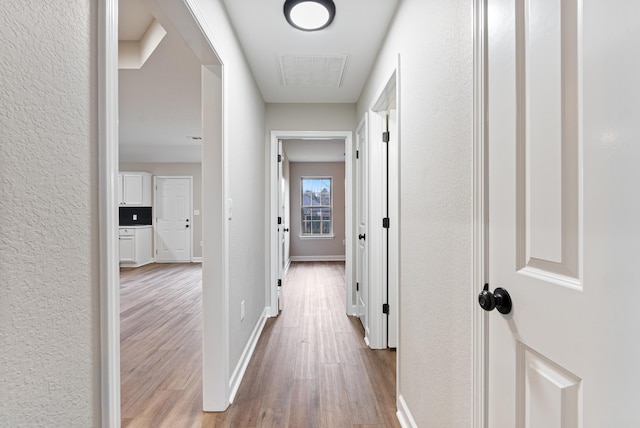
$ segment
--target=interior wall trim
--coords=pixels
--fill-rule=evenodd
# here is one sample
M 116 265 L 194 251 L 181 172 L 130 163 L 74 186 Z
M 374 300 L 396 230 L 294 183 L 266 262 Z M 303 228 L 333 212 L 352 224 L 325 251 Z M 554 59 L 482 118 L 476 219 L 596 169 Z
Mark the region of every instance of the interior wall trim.
M 316 256 L 291 256 L 290 258 L 291 262 L 312 262 L 333 261 L 346 261 L 346 255 L 318 255 Z
M 119 214 L 117 201 L 118 161 L 118 0 L 100 0 L 98 8 L 98 122 L 99 158 L 99 242 L 100 314 L 100 374 L 101 426 L 107 428 L 119 428 L 121 420 L 120 381 L 120 321 L 118 235 Z
M 409 409 L 407 404 L 402 395 L 398 395 L 397 405 L 398 409 L 396 415 L 399 421 L 402 428 L 419 428 L 413 417 Z
M 230 393 L 229 402 L 232 403 L 238 390 L 242 380 L 246 372 L 246 370 L 251 359 L 266 322 L 268 312 L 265 307 L 244 349 L 240 359 L 230 378 L 229 385 L 229 389 Z
M 476 302 L 477 296 L 484 283 L 488 282 L 487 269 L 488 257 L 487 236 L 488 230 L 487 197 L 486 130 L 485 124 L 486 114 L 486 57 L 487 53 L 486 40 L 486 23 L 487 17 L 486 0 L 473 0 L 473 175 L 473 202 L 472 247 L 473 247 L 471 288 L 469 297 L 472 304 L 472 397 L 471 416 L 473 428 L 488 428 L 487 409 L 487 378 L 488 344 L 486 312 L 482 310 Z

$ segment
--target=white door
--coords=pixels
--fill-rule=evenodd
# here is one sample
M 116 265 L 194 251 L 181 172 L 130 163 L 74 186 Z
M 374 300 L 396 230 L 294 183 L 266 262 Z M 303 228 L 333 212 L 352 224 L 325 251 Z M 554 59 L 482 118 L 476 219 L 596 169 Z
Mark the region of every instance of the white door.
M 357 241 L 356 247 L 357 251 L 356 264 L 356 305 L 357 314 L 365 330 L 365 337 L 370 337 L 370 332 L 368 308 L 368 257 L 366 236 L 367 232 L 368 202 L 368 189 L 367 138 L 368 126 L 366 116 L 358 128 L 356 138 L 356 199 Z
M 640 74 L 640 24 L 640 1 L 584 2 L 577 0 L 488 0 L 488 70 L 489 290 L 501 287 L 510 293 L 514 308 L 507 316 L 494 311 L 488 314 L 488 426 L 494 428 L 640 427 L 640 289 L 637 271 L 640 208 L 637 187 L 640 182 L 640 93 L 637 79 Z
M 156 238 L 155 245 L 157 262 L 191 262 L 192 223 L 191 212 L 191 177 L 156 177 L 155 218 Z
M 282 147 L 282 141 L 278 140 L 278 179 L 277 183 L 278 189 L 277 193 L 278 197 L 278 267 L 279 272 L 278 276 L 279 280 L 278 293 L 278 309 L 282 311 L 284 304 L 284 300 L 282 282 L 284 279 L 285 270 L 287 261 L 285 258 L 286 239 L 288 235 L 288 216 L 285 210 L 285 184 L 283 168 L 284 162 L 284 155 Z
M 388 261 L 387 302 L 389 306 L 387 337 L 387 347 L 396 349 L 398 342 L 399 300 L 398 301 L 399 265 L 399 184 L 399 139 L 397 110 L 393 109 L 389 111 L 388 122 L 389 141 L 387 148 L 387 216 L 391 219 L 390 227 L 387 231 L 387 257 Z

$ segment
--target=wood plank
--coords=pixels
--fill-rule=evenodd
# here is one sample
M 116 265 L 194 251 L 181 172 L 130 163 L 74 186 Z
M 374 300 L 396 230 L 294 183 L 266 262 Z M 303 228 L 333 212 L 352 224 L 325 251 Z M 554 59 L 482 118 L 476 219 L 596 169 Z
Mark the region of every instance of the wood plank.
M 295 380 L 293 383 L 292 393 L 292 398 L 290 406 L 290 414 L 288 422 L 288 426 L 293 427 L 303 427 L 312 428 L 320 426 L 320 399 L 319 388 L 317 379 L 309 380 L 305 379 L 303 380 Z
M 320 425 L 327 428 L 348 426 L 352 425 L 349 404 L 344 383 L 342 368 L 340 364 L 320 364 L 319 369 L 320 405 Z
M 372 351 L 364 345 L 362 327 L 358 319 L 344 315 L 345 301 L 344 262 L 320 262 L 316 263 L 293 263 L 285 279 L 285 308 L 278 317 L 267 321 L 234 402 L 226 412 L 202 413 L 201 326 L 201 268 L 199 264 L 153 264 L 138 268 L 121 269 L 121 341 L 122 427 L 292 427 L 399 427 L 395 414 L 395 351 Z

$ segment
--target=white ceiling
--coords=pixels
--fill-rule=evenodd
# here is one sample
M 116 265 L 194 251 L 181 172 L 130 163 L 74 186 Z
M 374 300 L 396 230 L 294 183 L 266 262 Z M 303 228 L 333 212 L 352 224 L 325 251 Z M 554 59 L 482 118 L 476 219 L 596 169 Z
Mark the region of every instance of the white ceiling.
M 313 32 L 306 32 L 295 29 L 288 24 L 283 13 L 284 0 L 223 0 L 247 57 L 265 101 L 269 103 L 353 103 L 357 102 L 363 87 L 396 8 L 398 0 L 334 0 L 336 7 L 336 15 L 332 24 L 324 30 Z M 340 87 L 283 87 L 279 64 L 279 55 L 292 55 L 305 56 L 348 56 L 345 73 Z
M 336 0 L 336 18 L 328 28 L 318 32 L 305 32 L 294 29 L 286 21 L 282 12 L 284 0 L 219 0 L 224 3 L 265 101 L 269 103 L 352 103 L 357 102 L 399 0 Z M 200 62 L 174 29 L 159 17 L 155 17 L 162 22 L 167 34 L 140 70 L 119 70 L 120 118 L 120 161 L 125 162 L 200 162 L 201 142 L 190 137 L 200 137 Z M 295 65 L 296 57 L 310 57 L 315 61 L 337 64 L 335 58 L 346 58 L 345 68 L 338 87 L 327 87 L 320 79 L 313 80 L 322 87 L 299 86 L 309 82 L 291 79 L 293 86 L 284 87 L 279 62 Z M 154 0 L 122 0 L 119 5 L 119 21 L 120 40 L 138 41 L 154 18 L 148 5 Z M 326 161 L 344 161 L 344 143 L 340 140 L 339 144 L 323 142 L 323 150 L 317 150 L 317 144 L 306 141 L 290 149 L 295 159 L 311 159 Z M 342 146 L 329 155 L 328 145 Z M 306 150 L 311 150 L 308 155 L 301 154 Z M 329 157 L 317 158 L 321 153 Z

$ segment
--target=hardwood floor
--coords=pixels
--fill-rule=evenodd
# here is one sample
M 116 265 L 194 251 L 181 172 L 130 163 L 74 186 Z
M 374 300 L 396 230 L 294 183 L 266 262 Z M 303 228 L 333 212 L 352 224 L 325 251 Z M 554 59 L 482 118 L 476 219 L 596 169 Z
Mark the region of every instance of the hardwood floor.
M 232 405 L 223 413 L 201 413 L 201 329 L 200 284 L 201 272 L 199 264 L 153 264 L 141 268 L 121 270 L 121 343 L 122 427 L 337 427 L 399 427 L 395 414 L 395 352 L 390 350 L 372 351 L 365 346 L 359 319 L 344 315 L 344 264 L 332 262 L 292 263 L 283 284 L 284 308 L 279 317 L 268 319 L 244 378 Z

